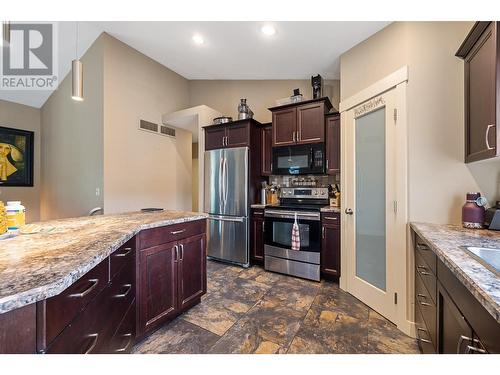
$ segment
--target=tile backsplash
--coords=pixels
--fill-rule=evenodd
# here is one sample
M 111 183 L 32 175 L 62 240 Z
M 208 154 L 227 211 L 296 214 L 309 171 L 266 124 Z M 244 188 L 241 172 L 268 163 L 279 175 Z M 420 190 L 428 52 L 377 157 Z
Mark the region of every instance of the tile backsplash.
M 274 185 L 281 187 L 300 187 L 304 186 L 315 187 L 326 187 L 330 184 L 340 184 L 340 174 L 335 175 L 307 175 L 293 176 L 273 175 L 269 177 L 269 184 Z

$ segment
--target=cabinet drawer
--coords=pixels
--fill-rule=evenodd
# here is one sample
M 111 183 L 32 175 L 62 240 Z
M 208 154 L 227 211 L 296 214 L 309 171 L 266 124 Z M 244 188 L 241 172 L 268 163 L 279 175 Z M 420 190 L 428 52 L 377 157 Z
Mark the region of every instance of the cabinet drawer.
M 340 225 L 340 213 L 332 212 L 323 212 L 325 213 L 321 213 L 321 220 L 323 225 Z
M 263 218 L 264 216 L 264 209 L 258 209 L 254 208 L 253 210 L 252 208 L 252 216 L 256 217 L 257 218 Z
M 415 315 L 416 333 L 418 344 L 421 350 L 425 354 L 435 354 L 436 352 L 435 347 L 428 330 L 419 307 L 416 303 L 415 308 Z
M 417 250 L 415 253 L 415 272 L 416 276 L 420 276 L 432 299 L 435 303 L 437 299 L 436 286 L 436 277 L 430 268 Z
M 415 279 L 415 305 L 417 306 L 421 313 L 427 329 L 433 343 L 436 343 L 436 319 L 437 315 L 436 304 L 432 299 L 428 291 L 424 285 L 424 283 L 420 275 L 416 272 Z
M 135 300 L 129 307 L 127 312 L 120 325 L 115 333 L 111 339 L 108 352 L 112 354 L 125 354 L 129 353 L 134 343 L 135 339 Z
M 92 300 L 108 285 L 109 277 L 109 258 L 107 258 L 83 276 L 60 294 L 38 303 L 45 304 L 45 319 L 46 335 L 45 342 L 50 343 L 77 315 Z
M 437 271 L 437 257 L 435 254 L 424 241 L 417 236 L 415 238 L 415 244 L 416 252 L 418 252 L 419 253 L 421 257 L 429 267 L 433 274 L 436 275 Z
M 125 264 L 127 264 L 135 259 L 136 240 L 134 236 L 132 239 L 131 239 L 110 255 L 110 279 L 113 279 L 116 274 L 120 271 Z
M 206 220 L 196 220 L 198 221 L 187 222 L 156 228 L 144 230 L 140 232 L 139 237 L 141 249 L 147 248 L 166 243 L 175 241 L 206 232 Z

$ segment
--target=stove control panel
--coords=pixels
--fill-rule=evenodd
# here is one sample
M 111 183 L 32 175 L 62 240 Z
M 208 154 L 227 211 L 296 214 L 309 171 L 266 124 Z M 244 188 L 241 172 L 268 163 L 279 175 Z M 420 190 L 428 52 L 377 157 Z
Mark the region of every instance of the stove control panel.
M 280 198 L 292 198 L 313 199 L 328 199 L 328 188 L 281 188 L 280 194 Z

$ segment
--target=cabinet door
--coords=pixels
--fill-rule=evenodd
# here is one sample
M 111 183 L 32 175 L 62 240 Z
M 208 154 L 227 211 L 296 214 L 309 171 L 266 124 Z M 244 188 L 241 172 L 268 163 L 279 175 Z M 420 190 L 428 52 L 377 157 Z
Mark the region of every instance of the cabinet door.
M 226 147 L 242 147 L 249 146 L 250 133 L 249 132 L 250 127 L 248 122 L 241 124 L 228 125 L 226 128 Z
M 465 60 L 466 100 L 466 162 L 471 162 L 497 156 L 496 147 L 496 99 L 496 90 L 497 84 L 496 69 L 497 71 L 496 60 L 497 51 L 496 44 L 496 27 L 495 22 L 492 22 L 479 39 Z
M 226 135 L 226 128 L 224 127 L 219 126 L 212 128 L 205 128 L 205 150 L 210 150 L 223 148 Z
M 258 263 L 262 263 L 264 260 L 264 223 L 263 210 L 258 210 L 253 213 L 251 221 L 251 255 L 252 259 Z
M 322 273 L 326 275 L 331 276 L 340 277 L 340 226 L 326 225 L 322 225 L 322 237 L 321 260 L 321 269 Z
M 270 126 L 268 127 L 262 128 L 261 133 L 261 153 L 262 151 L 261 159 L 262 163 L 261 170 L 261 176 L 270 176 L 272 173 L 272 127 Z
M 335 116 L 333 117 L 328 117 L 326 123 L 326 174 L 335 174 L 340 172 L 340 116 Z
M 272 146 L 280 146 L 291 145 L 295 144 L 295 140 L 297 128 L 297 109 L 295 107 L 274 111 L 273 114 L 272 126 L 273 130 L 273 137 Z
M 182 310 L 191 306 L 206 292 L 206 238 L 204 234 L 185 239 L 179 242 L 179 274 L 178 278 L 179 284 L 179 308 Z
M 177 264 L 176 243 L 172 242 L 166 244 L 141 250 L 139 263 L 140 273 L 140 283 L 138 299 L 139 309 L 139 321 L 138 334 L 139 336 L 146 332 L 154 329 L 177 314 L 178 308 L 178 298 L 177 277 L 178 279 Z
M 438 329 L 439 335 L 438 341 L 439 353 L 450 354 L 462 354 L 466 352 L 467 346 L 472 344 L 473 337 L 473 333 L 472 329 L 454 303 L 439 283 L 438 286 Z
M 297 107 L 297 143 L 303 144 L 323 142 L 325 138 L 325 111 L 324 102 L 313 103 Z

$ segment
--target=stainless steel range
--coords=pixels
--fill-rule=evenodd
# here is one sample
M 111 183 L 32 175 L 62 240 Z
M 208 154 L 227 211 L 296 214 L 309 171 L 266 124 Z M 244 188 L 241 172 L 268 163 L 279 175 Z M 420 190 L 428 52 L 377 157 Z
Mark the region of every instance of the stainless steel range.
M 264 245 L 265 261 L 265 270 L 277 272 L 313 280 L 320 281 L 320 265 L 321 231 L 320 208 L 328 204 L 328 188 L 282 188 L 280 194 L 280 205 L 271 207 L 265 209 Z M 292 231 L 295 215 L 297 215 L 300 238 L 300 250 L 291 250 Z

